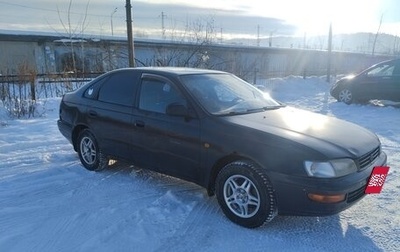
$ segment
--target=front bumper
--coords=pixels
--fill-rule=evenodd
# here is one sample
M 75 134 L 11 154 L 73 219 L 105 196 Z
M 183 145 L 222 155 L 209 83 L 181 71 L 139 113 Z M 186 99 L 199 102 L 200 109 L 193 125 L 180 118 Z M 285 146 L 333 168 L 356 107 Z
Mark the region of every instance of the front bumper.
M 278 204 L 278 210 L 280 215 L 322 216 L 331 215 L 338 213 L 352 206 L 365 196 L 365 190 L 369 178 L 374 167 L 386 165 L 387 159 L 386 153 L 382 152 L 371 165 L 361 171 L 339 178 L 324 179 L 318 178 L 294 177 L 289 175 L 279 174 L 271 174 L 271 178 L 274 186 Z M 311 200 L 308 196 L 309 193 L 323 195 L 339 195 L 344 194 L 346 198 L 342 201 L 337 203 L 322 203 Z
M 334 97 L 335 98 L 339 97 L 338 96 L 339 91 L 338 86 L 338 84 L 334 84 L 330 89 L 330 95 Z

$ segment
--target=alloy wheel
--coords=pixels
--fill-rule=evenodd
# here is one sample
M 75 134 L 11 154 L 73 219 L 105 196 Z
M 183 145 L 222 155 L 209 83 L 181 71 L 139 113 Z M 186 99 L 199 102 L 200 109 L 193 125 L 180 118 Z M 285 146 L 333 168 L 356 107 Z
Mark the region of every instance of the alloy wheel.
M 347 89 L 344 89 L 340 91 L 339 96 L 339 101 L 343 102 L 347 104 L 350 104 L 352 102 L 353 96 L 351 91 Z
M 252 181 L 246 177 L 241 175 L 233 175 L 227 179 L 224 185 L 223 193 L 224 199 L 227 205 L 232 212 L 236 215 L 243 218 L 249 218 L 255 215 L 260 207 L 260 195 L 256 187 Z
M 89 165 L 95 164 L 97 152 L 96 149 L 94 142 L 90 138 L 85 136 L 86 137 L 83 137 L 80 143 L 80 149 L 81 155 L 84 161 Z

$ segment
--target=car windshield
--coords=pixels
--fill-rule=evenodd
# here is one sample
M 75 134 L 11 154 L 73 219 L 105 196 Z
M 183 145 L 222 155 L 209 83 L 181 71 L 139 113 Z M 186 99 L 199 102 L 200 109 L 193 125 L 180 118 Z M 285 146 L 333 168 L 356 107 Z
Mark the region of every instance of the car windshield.
M 381 64 L 368 71 L 367 74 L 369 76 L 391 76 L 393 73 L 394 69 L 394 65 L 389 63 L 385 63 L 387 64 Z
M 185 75 L 181 76 L 182 83 L 186 88 L 196 99 L 201 105 L 205 109 L 210 113 L 214 115 L 231 115 L 261 112 L 266 110 L 279 108 L 283 105 L 274 100 L 266 93 L 264 93 L 250 84 L 231 74 L 215 73 L 211 74 L 203 74 Z

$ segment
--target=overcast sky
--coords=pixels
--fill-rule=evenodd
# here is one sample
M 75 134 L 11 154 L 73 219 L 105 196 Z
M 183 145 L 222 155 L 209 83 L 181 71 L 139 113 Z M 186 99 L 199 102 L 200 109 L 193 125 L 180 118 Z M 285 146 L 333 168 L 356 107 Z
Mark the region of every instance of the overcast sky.
M 400 1 L 396 0 L 254 0 L 173 0 L 169 1 L 155 0 L 131 0 L 132 5 L 133 21 L 135 33 L 139 33 L 148 37 L 161 36 L 163 26 L 167 37 L 189 26 L 189 30 L 198 25 L 211 24 L 218 36 L 230 37 L 241 35 L 254 38 L 258 36 L 263 37 L 282 35 L 294 36 L 313 35 L 324 35 L 328 33 L 329 26 L 331 22 L 335 34 L 342 33 L 371 32 L 376 34 L 382 17 L 381 32 L 400 35 Z M 73 0 L 69 11 L 70 0 L 0 0 L 0 30 L 16 30 L 54 32 L 63 33 L 65 29 L 72 28 L 77 34 L 84 30 L 85 34 L 105 36 L 125 36 L 126 32 L 125 0 Z

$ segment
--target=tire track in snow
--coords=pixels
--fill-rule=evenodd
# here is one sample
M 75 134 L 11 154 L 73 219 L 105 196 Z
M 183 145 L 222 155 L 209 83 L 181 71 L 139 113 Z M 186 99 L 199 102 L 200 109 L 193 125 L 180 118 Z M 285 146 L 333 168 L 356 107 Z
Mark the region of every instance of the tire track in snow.
M 209 238 L 212 236 L 215 231 L 212 227 L 220 224 L 225 225 L 227 220 L 226 219 L 219 207 L 216 197 L 209 197 L 204 195 L 198 199 L 196 204 L 191 211 L 180 228 L 175 231 L 171 237 L 165 237 L 160 245 L 155 251 L 190 251 L 196 248 L 211 248 L 213 244 L 211 243 Z
M 71 160 L 76 160 L 76 154 L 72 151 L 69 145 L 59 141 L 40 141 L 42 142 L 28 143 L 19 143 L 7 144 L 7 146 L 3 147 L 4 151 L 1 151 L 2 147 L 0 147 L 0 160 L 3 160 L 0 164 L 0 181 L 10 176 L 15 176 L 25 172 L 29 172 L 46 169 L 52 166 L 52 164 L 63 160 L 67 162 Z M 47 147 L 51 145 L 51 150 Z
M 158 240 L 171 235 L 186 220 L 186 216 L 190 214 L 191 210 L 196 203 L 193 199 L 193 194 L 196 195 L 203 189 L 195 185 L 162 175 L 146 172 L 138 177 L 133 181 L 131 176 L 126 176 L 126 170 L 122 177 L 124 181 L 131 184 L 126 191 L 127 199 L 125 202 L 118 204 L 113 204 L 113 210 L 109 209 L 104 209 L 104 214 L 107 215 L 108 225 L 101 229 L 103 231 L 90 237 L 80 245 L 86 250 L 89 250 L 101 247 L 106 251 L 108 247 L 112 250 L 120 244 L 132 244 L 132 249 L 139 247 L 143 247 L 152 248 L 158 244 Z M 111 184 L 115 183 L 115 178 L 121 177 L 118 171 L 110 175 L 110 173 L 105 174 L 99 185 L 103 184 L 105 177 Z M 117 186 L 110 191 L 121 192 L 121 188 Z M 142 244 L 143 241 L 154 240 L 153 244 Z M 157 226 L 157 234 L 154 233 L 154 226 Z M 121 248 L 124 251 L 128 250 L 129 246 Z M 97 241 L 104 241 L 104 244 L 99 245 Z
M 49 208 L 44 211 L 48 219 L 39 230 L 45 233 L 47 229 L 50 236 L 41 242 L 31 241 L 37 250 L 49 250 L 75 251 L 84 248 L 99 248 L 98 240 L 109 241 L 113 238 L 124 239 L 125 244 L 132 239 L 131 234 L 150 233 L 154 225 L 163 225 L 163 221 L 170 218 L 174 205 L 168 206 L 169 200 L 173 199 L 176 193 L 190 193 L 194 190 L 202 190 L 198 187 L 185 182 L 183 189 L 178 184 L 183 182 L 175 179 L 171 180 L 164 176 L 148 176 L 143 179 L 129 177 L 129 169 L 115 169 L 99 173 L 89 172 L 79 165 L 75 165 L 67 182 L 68 189 L 63 194 L 59 193 L 48 195 L 45 203 Z M 64 204 L 60 202 L 51 204 L 46 201 L 57 201 L 57 194 L 68 202 Z M 166 211 L 164 216 L 157 214 L 161 207 Z M 155 221 L 159 220 L 159 224 L 147 223 L 150 218 Z M 73 242 L 66 242 L 65 235 Z M 119 244 L 112 243 L 111 249 Z M 102 220 L 101 224 L 97 223 L 98 218 Z M 120 203 L 121 198 L 127 199 Z M 59 181 L 54 176 L 52 180 Z M 172 191 L 164 190 L 169 187 Z M 103 230 L 100 234 L 97 230 Z M 107 243 L 103 246 L 107 247 Z
M 23 251 L 26 244 L 30 244 L 30 249 L 40 248 L 40 244 L 51 239 L 52 235 L 48 233 L 46 229 L 53 230 L 49 227 L 55 223 L 55 220 L 63 217 L 62 211 L 53 211 L 56 209 L 65 206 L 65 202 L 61 199 L 67 195 L 70 189 L 66 181 L 73 179 L 61 169 L 49 169 L 47 170 L 18 175 L 7 181 L 1 183 L 0 200 L 1 198 L 0 225 L 5 229 L 0 232 L 0 237 L 3 237 L 0 243 L 4 245 L 9 244 L 9 248 L 15 248 L 16 251 Z M 30 234 L 38 235 L 44 239 L 39 240 L 33 238 Z M 25 242 L 20 243 L 21 239 Z

